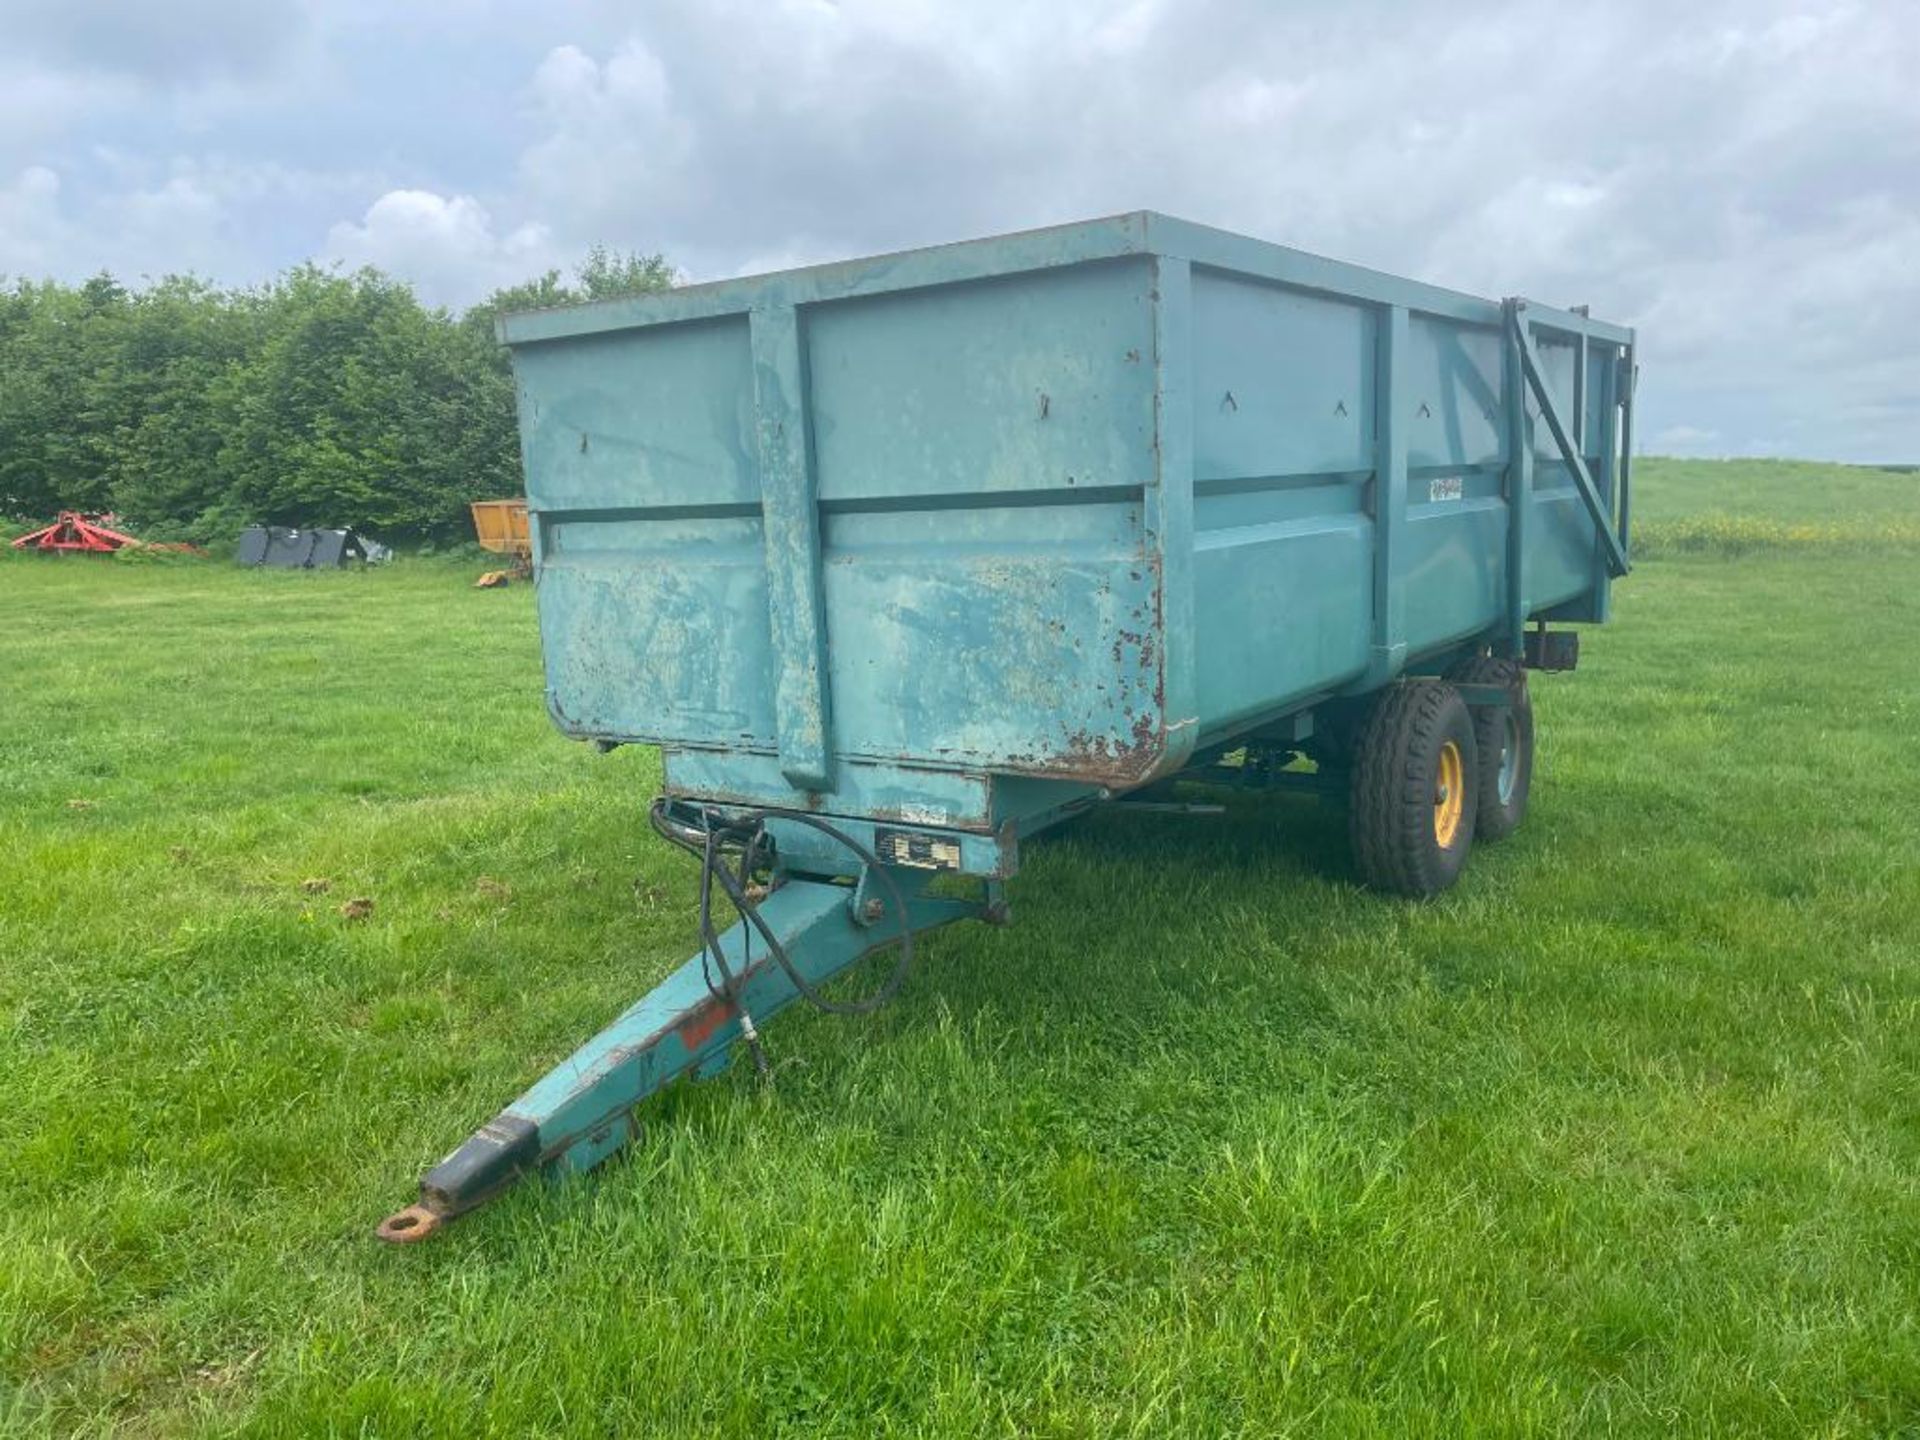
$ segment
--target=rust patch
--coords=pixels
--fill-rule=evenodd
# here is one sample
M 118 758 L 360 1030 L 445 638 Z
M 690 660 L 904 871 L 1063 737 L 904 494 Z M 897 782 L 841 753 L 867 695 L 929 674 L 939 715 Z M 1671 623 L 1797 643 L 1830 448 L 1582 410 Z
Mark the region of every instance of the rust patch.
M 1156 759 L 1160 747 L 1160 733 L 1156 726 L 1157 715 L 1143 711 L 1135 720 L 1131 730 L 1135 753 L 1146 756 L 1151 751 Z
M 732 1006 L 710 998 L 694 1008 L 689 1015 L 675 1027 L 675 1034 L 689 1052 L 696 1052 L 705 1046 L 725 1023 L 735 1018 L 735 1012 Z
M 377 1239 L 390 1244 L 410 1244 L 428 1239 L 442 1227 L 447 1217 L 423 1204 L 413 1204 L 388 1217 L 380 1223 L 375 1232 Z
M 1068 777 L 1104 784 L 1124 784 L 1150 773 L 1159 760 L 1163 749 L 1157 714 L 1143 711 L 1133 716 L 1127 736 L 1122 739 L 1076 731 L 1067 737 L 1063 754 L 1051 757 L 1034 768 L 1048 776 Z

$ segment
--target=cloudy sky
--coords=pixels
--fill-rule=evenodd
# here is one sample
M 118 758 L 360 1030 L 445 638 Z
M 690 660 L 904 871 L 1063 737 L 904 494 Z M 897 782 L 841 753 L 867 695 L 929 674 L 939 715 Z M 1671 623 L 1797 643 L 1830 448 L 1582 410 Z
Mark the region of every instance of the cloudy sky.
M 306 257 L 388 268 L 433 302 L 457 306 L 553 265 L 569 269 L 592 243 L 664 253 L 694 279 L 1149 207 L 1464 289 L 1581 304 L 1643 331 L 1643 447 L 1671 453 L 1776 454 L 1920 462 L 1920 2 L 1665 0 L 1582 5 L 1255 0 L 649 0 L 641 5 L 514 0 L 0 0 L 0 274 L 77 278 L 103 268 L 127 278 L 185 270 L 248 284 Z

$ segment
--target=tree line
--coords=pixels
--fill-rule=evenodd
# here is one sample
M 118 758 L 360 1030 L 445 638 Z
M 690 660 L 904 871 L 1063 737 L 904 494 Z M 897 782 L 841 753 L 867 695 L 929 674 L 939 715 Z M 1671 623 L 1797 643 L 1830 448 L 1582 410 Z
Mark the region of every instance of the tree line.
M 49 520 L 57 510 L 111 511 L 142 538 L 207 542 L 228 539 L 249 523 L 351 525 L 388 542 L 440 541 L 469 535 L 468 501 L 521 493 L 511 376 L 492 324 L 505 311 L 648 292 L 671 286 L 674 272 L 663 257 L 595 248 L 570 279 L 556 270 L 496 293 L 461 314 L 422 305 L 406 284 L 370 268 L 346 273 L 308 263 L 254 289 L 222 289 L 195 277 L 171 276 L 131 289 L 105 273 L 78 285 L 0 278 L 0 517 Z

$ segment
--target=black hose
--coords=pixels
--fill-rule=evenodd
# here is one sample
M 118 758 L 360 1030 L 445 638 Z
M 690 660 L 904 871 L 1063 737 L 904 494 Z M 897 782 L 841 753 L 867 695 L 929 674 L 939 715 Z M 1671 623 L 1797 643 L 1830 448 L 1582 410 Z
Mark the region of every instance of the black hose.
M 712 812 L 703 810 L 697 826 L 674 814 L 669 801 L 661 796 L 650 807 L 649 822 L 663 838 L 694 855 L 701 862 L 700 917 L 704 970 L 711 990 L 738 1003 L 739 988 L 750 965 L 751 934 L 757 930 L 798 994 L 822 1012 L 847 1016 L 872 1014 L 897 996 L 913 966 L 913 932 L 905 893 L 892 873 L 867 846 L 828 821 L 802 813 L 761 809 L 743 812 L 720 825 Z M 766 848 L 765 824 L 770 817 L 801 824 L 824 835 L 853 854 L 886 889 L 899 925 L 900 953 L 890 974 L 874 992 L 855 1001 L 839 1001 L 824 994 L 797 969 L 783 943 L 759 913 L 757 902 L 748 892 L 752 876 Z M 748 927 L 742 938 L 747 964 L 737 979 L 726 963 L 712 916 L 712 888 L 717 882 Z M 724 857 L 729 848 L 738 852 L 738 873 L 729 873 Z M 708 961 L 721 972 L 717 987 Z

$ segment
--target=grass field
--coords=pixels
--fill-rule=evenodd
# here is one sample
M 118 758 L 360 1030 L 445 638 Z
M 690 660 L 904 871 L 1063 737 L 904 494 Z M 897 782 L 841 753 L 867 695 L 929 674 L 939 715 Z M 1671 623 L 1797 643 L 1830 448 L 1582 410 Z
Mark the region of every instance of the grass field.
M 515 1434 L 1885 1434 L 1920 1429 L 1920 544 L 1920 476 L 1814 467 L 1646 465 L 1643 511 L 1655 526 L 1771 525 L 1766 543 L 1652 559 L 1617 591 L 1617 624 L 1589 637 L 1579 674 L 1535 683 L 1542 752 L 1530 823 L 1426 907 L 1373 897 L 1350 881 L 1339 815 L 1306 801 L 1235 801 L 1224 819 L 1103 815 L 1035 848 L 1013 891 L 1017 924 L 934 936 L 900 1004 L 864 1023 L 789 1013 L 769 1027 L 779 1084 L 766 1094 L 744 1068 L 667 1096 L 629 1157 L 582 1182 L 527 1185 L 425 1247 L 384 1249 L 369 1234 L 431 1162 L 692 950 L 692 870 L 644 827 L 658 766 L 650 751 L 597 756 L 553 734 L 541 707 L 530 591 L 471 592 L 457 568 L 420 561 L 369 574 L 246 574 L 221 565 L 14 561 L 0 580 L 0 1433 Z M 1792 541 L 1803 524 L 1854 527 L 1874 542 Z

